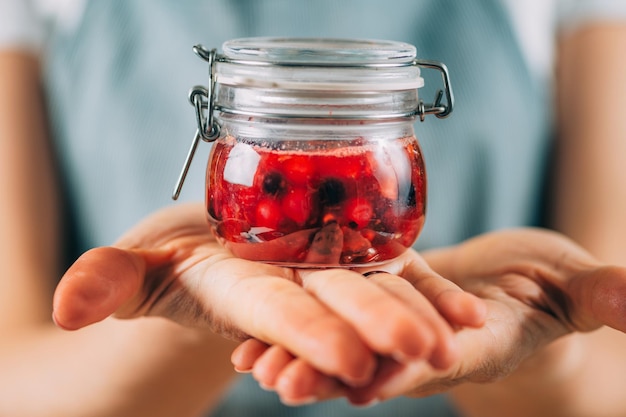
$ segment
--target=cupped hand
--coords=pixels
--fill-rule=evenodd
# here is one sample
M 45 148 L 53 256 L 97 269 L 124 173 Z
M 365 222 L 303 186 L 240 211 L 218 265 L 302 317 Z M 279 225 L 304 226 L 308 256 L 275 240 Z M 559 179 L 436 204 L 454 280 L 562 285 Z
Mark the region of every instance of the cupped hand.
M 215 332 L 229 338 L 242 341 L 249 338 L 282 347 L 321 371 L 351 386 L 367 384 L 375 371 L 377 355 L 427 361 L 437 368 L 445 368 L 456 360 L 452 326 L 482 323 L 482 302 L 461 290 L 450 282 L 439 278 L 422 262 L 414 268 L 425 276 L 424 296 L 412 290 L 410 298 L 396 295 L 407 282 L 395 276 L 396 291 L 387 291 L 356 272 L 345 269 L 305 271 L 236 259 L 216 241 L 209 230 L 203 204 L 172 206 L 154 214 L 129 231 L 114 246 L 95 248 L 82 255 L 66 272 L 55 291 L 53 317 L 58 326 L 72 331 L 112 316 L 127 319 L 150 315 L 166 317 L 183 325 Z M 466 308 L 458 309 L 459 302 Z
M 372 383 L 364 387 L 349 387 L 285 348 L 251 339 L 240 345 L 231 357 L 236 367 L 251 370 L 258 381 L 275 389 L 284 402 L 294 404 L 343 396 L 358 404 L 404 395 L 423 396 L 445 391 L 463 382 L 492 382 L 515 372 L 523 361 L 556 339 L 571 332 L 588 332 L 605 325 L 626 332 L 626 268 L 603 265 L 581 248 L 563 236 L 553 232 L 537 229 L 519 229 L 491 233 L 470 240 L 458 246 L 428 252 L 423 255 L 434 270 L 459 286 L 484 300 L 487 307 L 487 318 L 484 326 L 477 328 L 461 328 L 455 335 L 459 354 L 451 366 L 445 369 L 436 369 L 424 361 L 414 360 L 400 362 L 391 357 L 382 357 Z M 411 268 L 412 264 L 398 260 L 385 268 L 405 278 L 414 285 L 423 287 L 422 275 Z M 370 278 L 384 288 L 389 285 L 386 274 L 376 274 Z

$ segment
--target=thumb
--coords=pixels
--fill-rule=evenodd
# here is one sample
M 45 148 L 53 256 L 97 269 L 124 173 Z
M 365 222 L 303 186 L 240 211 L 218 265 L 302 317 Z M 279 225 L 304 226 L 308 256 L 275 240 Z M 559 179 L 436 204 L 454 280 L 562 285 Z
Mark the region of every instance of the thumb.
M 593 330 L 602 325 L 606 325 L 626 333 L 626 268 L 614 266 L 604 266 L 581 273 L 570 282 L 570 292 L 577 310 L 578 317 L 573 317 L 574 325 L 584 331 Z
M 53 301 L 53 320 L 58 326 L 67 330 L 75 330 L 100 321 L 111 315 L 121 306 L 136 295 L 142 288 L 146 273 L 146 265 L 154 262 L 154 256 L 145 251 L 125 250 L 112 247 L 100 247 L 88 251 L 79 257 L 63 276 L 55 291 Z

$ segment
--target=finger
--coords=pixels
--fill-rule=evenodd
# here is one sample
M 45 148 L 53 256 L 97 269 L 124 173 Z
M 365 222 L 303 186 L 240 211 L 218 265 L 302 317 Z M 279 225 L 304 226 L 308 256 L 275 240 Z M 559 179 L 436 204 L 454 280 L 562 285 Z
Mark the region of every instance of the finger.
M 416 257 L 406 264 L 403 271 L 400 275 L 407 280 L 421 293 L 425 296 L 446 320 L 453 325 L 475 327 L 480 327 L 484 325 L 487 315 L 487 307 L 483 300 L 472 294 L 464 291 L 457 285 L 451 281 L 441 276 L 430 269 L 423 259 Z
M 283 403 L 294 406 L 298 406 L 339 397 L 345 394 L 345 386 L 336 379 L 323 374 L 301 359 L 294 359 L 288 364 L 284 368 L 276 380 L 275 390 Z
M 226 323 L 268 344 L 282 346 L 295 356 L 302 357 L 324 373 L 340 378 L 348 384 L 359 385 L 368 382 L 376 367 L 374 355 L 352 326 L 334 313 L 300 286 L 288 279 L 264 275 L 254 276 L 267 267 L 256 264 L 251 275 L 241 279 L 229 279 L 229 274 L 219 270 L 221 266 L 217 265 L 211 269 L 211 274 L 204 277 L 199 292 L 207 297 L 205 304 L 210 310 L 210 314 L 202 314 L 201 317 L 223 317 Z
M 91 250 L 82 255 L 69 269 L 62 278 L 55 291 L 53 302 L 53 317 L 56 324 L 65 329 L 74 330 L 102 320 L 112 314 L 122 305 L 137 294 L 143 285 L 147 264 L 154 261 L 163 254 L 150 255 L 145 252 L 123 250 L 111 247 L 99 247 Z
M 439 312 L 452 324 L 464 327 L 482 327 L 485 323 L 487 316 L 487 305 L 478 297 L 470 293 L 454 288 L 455 289 L 443 290 L 435 297 L 434 304 Z
M 449 376 L 448 371 L 436 371 L 424 361 L 413 361 L 404 365 L 385 357 L 380 365 L 372 384 L 364 387 L 348 388 L 346 396 L 351 403 L 356 405 L 369 404 L 404 395 L 412 397 L 423 397 L 438 394 L 444 392 L 449 392 L 450 388 L 459 383 Z
M 406 305 L 418 316 L 427 323 L 434 333 L 435 341 L 432 351 L 427 359 L 435 368 L 445 369 L 453 363 L 458 357 L 458 348 L 455 341 L 453 330 L 427 299 L 419 292 L 407 281 L 396 277 L 387 273 L 377 273 L 369 276 L 369 279 L 401 301 Z M 407 362 L 409 358 L 396 358 L 395 359 L 401 362 Z
M 237 372 L 244 373 L 251 372 L 255 362 L 270 346 L 256 339 L 252 338 L 246 340 L 234 349 L 231 355 L 231 362 Z
M 593 330 L 601 325 L 606 325 L 626 333 L 626 268 L 611 266 L 606 266 L 589 270 L 579 274 L 570 281 L 568 291 L 573 300 L 574 310 L 570 319 L 578 330 L 588 331 Z
M 407 365 L 401 364 L 395 361 L 391 358 L 383 358 L 380 363 L 372 383 L 365 387 L 349 388 L 346 391 L 346 396 L 350 403 L 354 405 L 371 405 L 383 399 L 389 398 L 388 392 L 389 390 L 387 386 L 394 382 L 394 377 L 412 365 Z M 407 391 L 413 388 L 413 385 L 406 384 L 403 389 Z M 428 366 L 424 361 L 417 361 L 423 366 Z M 406 392 L 398 392 L 395 396 L 404 394 Z
M 359 273 L 338 269 L 302 273 L 303 287 L 344 319 L 354 326 L 360 336 L 372 349 L 381 354 L 401 358 L 426 358 L 430 356 L 436 342 L 436 333 L 432 326 L 433 322 L 426 320 L 403 302 L 373 282 L 365 279 Z M 448 326 L 442 320 L 441 325 Z M 398 276 L 394 278 L 403 281 Z
M 280 346 L 275 345 L 270 347 L 255 361 L 252 372 L 253 376 L 263 389 L 273 389 L 278 376 L 283 370 L 294 358 L 289 352 Z
M 344 386 L 337 379 L 323 374 L 301 360 L 297 359 L 282 347 L 275 345 L 270 347 L 266 344 L 255 339 L 248 339 L 237 347 L 233 353 L 232 360 L 238 370 L 249 371 L 253 369 L 253 376 L 264 389 L 274 389 L 285 403 L 291 405 L 303 405 L 316 400 L 324 400 L 340 396 Z M 290 365 L 295 361 L 302 362 L 297 365 Z

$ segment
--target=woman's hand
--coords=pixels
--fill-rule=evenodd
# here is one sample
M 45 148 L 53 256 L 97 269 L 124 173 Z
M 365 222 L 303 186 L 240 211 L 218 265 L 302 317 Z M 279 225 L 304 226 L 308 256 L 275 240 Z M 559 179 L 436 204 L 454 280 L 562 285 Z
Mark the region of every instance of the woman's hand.
M 425 258 L 434 270 L 485 301 L 488 310 L 486 323 L 482 328 L 460 328 L 455 337 L 460 353 L 451 366 L 445 369 L 435 369 L 426 362 L 418 360 L 399 362 L 390 357 L 381 358 L 375 379 L 366 387 L 350 387 L 326 375 L 312 364 L 283 348 L 251 339 L 239 346 L 232 358 L 236 369 L 250 370 L 261 384 L 277 391 L 283 401 L 294 404 L 346 395 L 353 403 L 363 403 L 404 394 L 422 396 L 444 391 L 463 382 L 492 382 L 513 373 L 523 361 L 554 340 L 570 332 L 588 332 L 605 325 L 626 332 L 626 269 L 602 265 L 589 254 L 569 240 L 553 232 L 531 229 L 486 234 L 455 247 L 424 253 Z M 399 260 L 385 267 L 388 271 L 402 276 L 415 286 L 423 286 L 420 273 L 412 269 L 413 264 Z M 390 291 L 387 274 L 376 274 L 369 279 Z M 400 297 L 409 297 L 409 291 L 405 288 Z
M 377 355 L 428 362 L 438 370 L 458 361 L 451 323 L 455 326 L 483 324 L 484 307 L 481 301 L 438 276 L 419 258 L 412 259 L 411 271 L 422 276 L 424 295 L 418 293 L 403 279 L 388 274 L 389 286 L 380 286 L 356 272 L 345 269 L 297 270 L 236 259 L 214 239 L 209 231 L 204 208 L 201 204 L 177 206 L 158 212 L 128 232 L 115 246 L 92 249 L 79 258 L 63 277 L 55 292 L 53 317 L 58 326 L 67 329 L 77 329 L 101 320 L 112 314 L 119 318 L 133 318 L 146 315 L 163 316 L 184 325 L 215 332 L 231 339 L 242 340 L 252 337 L 264 343 L 281 346 L 321 371 L 351 386 L 369 384 L 375 371 Z

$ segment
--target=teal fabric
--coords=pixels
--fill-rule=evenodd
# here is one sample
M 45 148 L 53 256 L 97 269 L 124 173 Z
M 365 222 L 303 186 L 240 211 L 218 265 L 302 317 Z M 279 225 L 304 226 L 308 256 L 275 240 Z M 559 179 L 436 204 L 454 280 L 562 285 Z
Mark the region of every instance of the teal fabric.
M 415 126 L 426 160 L 429 188 L 426 226 L 417 244 L 418 249 L 451 244 L 488 230 L 540 223 L 543 180 L 550 147 L 550 95 L 545 85 L 531 77 L 507 21 L 502 5 L 498 1 L 380 0 L 229 0 L 219 1 L 112 0 L 89 2 L 81 26 L 71 33 L 58 33 L 50 39 L 46 67 L 52 123 L 74 220 L 81 237 L 80 249 L 112 243 L 121 233 L 156 208 L 171 204 L 170 196 L 196 127 L 193 110 L 186 99 L 190 87 L 207 82 L 207 66 L 190 51 L 195 43 L 218 48 L 225 40 L 247 36 L 308 36 L 373 38 L 404 41 L 416 45 L 419 57 L 442 61 L 450 68 L 457 108 L 449 119 L 440 120 L 430 117 Z M 260 391 L 250 378 L 243 378 L 215 416 L 352 416 L 409 415 L 448 416 L 454 413 L 443 396 L 422 400 L 399 399 L 368 409 L 351 408 L 343 401 L 294 409 L 280 406 L 274 394 Z M 202 142 L 180 200 L 203 200 L 205 165 L 210 146 Z M 427 72 L 422 97 L 430 101 L 441 82 L 439 74 Z

